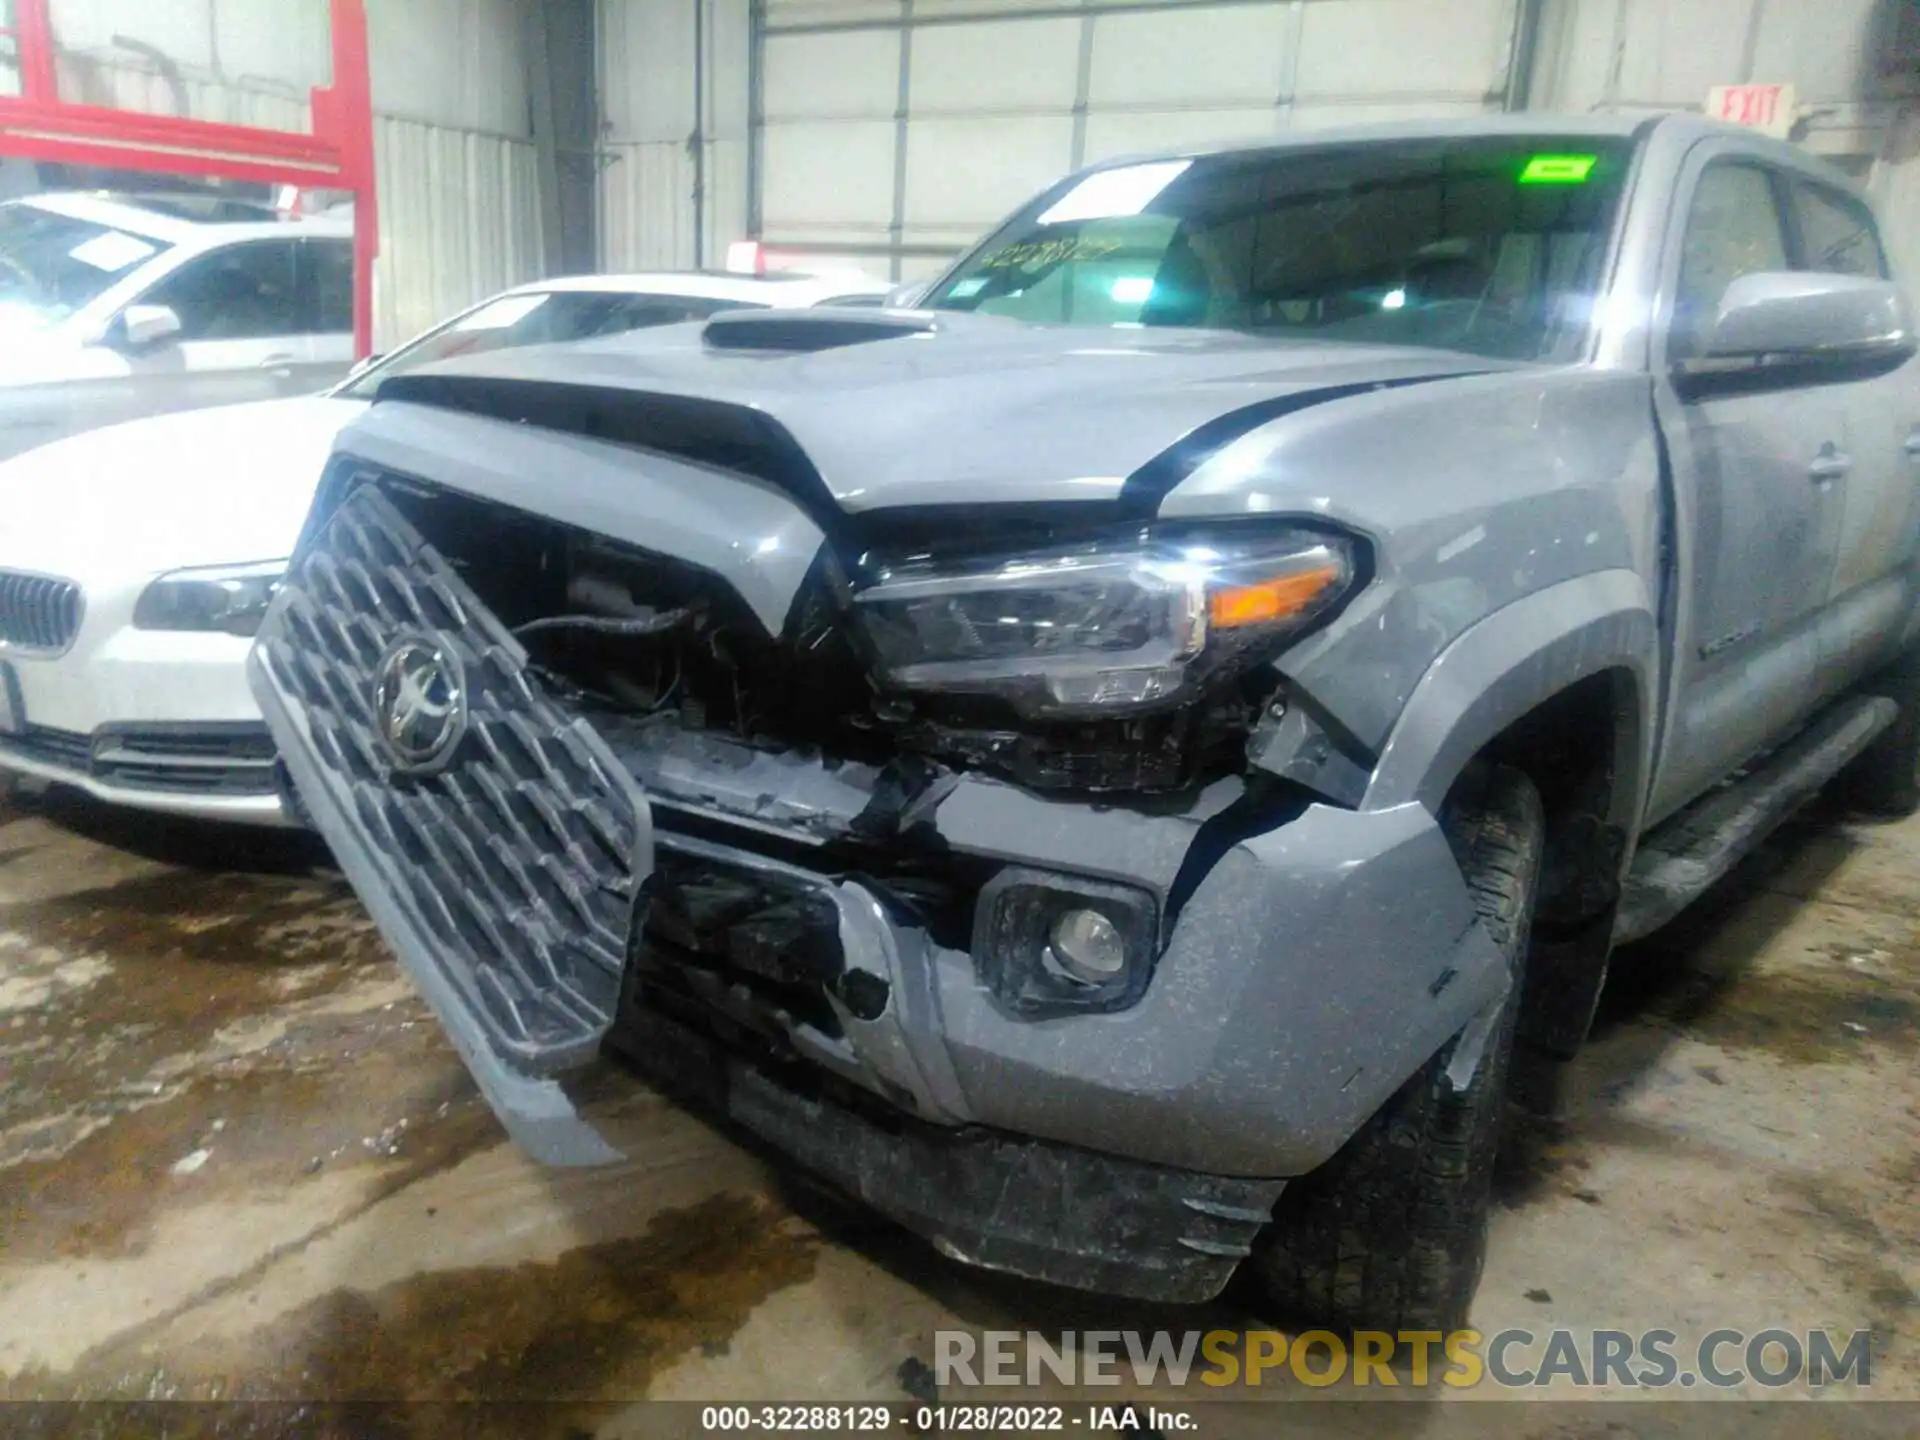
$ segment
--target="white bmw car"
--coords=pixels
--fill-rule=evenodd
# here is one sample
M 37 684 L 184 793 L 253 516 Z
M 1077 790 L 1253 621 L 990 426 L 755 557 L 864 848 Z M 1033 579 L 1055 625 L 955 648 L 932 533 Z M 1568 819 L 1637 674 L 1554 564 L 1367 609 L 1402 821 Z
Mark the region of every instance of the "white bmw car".
M 527 285 L 482 303 L 321 394 L 164 415 L 88 431 L 0 462 L 0 771 L 68 784 L 106 801 L 194 817 L 285 824 L 273 751 L 247 684 L 243 667 L 253 634 L 306 515 L 334 436 L 369 404 L 385 377 L 416 366 L 486 349 L 570 340 L 704 317 L 726 308 L 876 303 L 888 287 L 857 277 L 678 274 L 574 278 Z

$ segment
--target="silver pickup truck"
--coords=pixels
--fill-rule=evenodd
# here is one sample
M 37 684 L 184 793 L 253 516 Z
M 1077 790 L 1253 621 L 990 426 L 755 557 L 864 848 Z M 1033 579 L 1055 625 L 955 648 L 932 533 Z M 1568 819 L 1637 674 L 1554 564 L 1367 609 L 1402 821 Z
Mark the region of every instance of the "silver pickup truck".
M 1829 779 L 1888 812 L 1918 799 L 1915 334 L 1869 209 L 1841 175 L 1786 145 L 1692 119 L 1507 116 L 1115 162 L 1068 177 L 1018 211 L 904 309 L 753 313 L 599 342 L 510 352 L 399 377 L 342 437 L 250 664 L 292 786 L 519 1143 L 553 1164 L 614 1158 L 569 1093 L 569 1073 L 614 1051 L 969 1263 L 1163 1301 L 1206 1298 L 1248 1259 L 1282 1312 L 1347 1326 L 1443 1330 L 1464 1318 L 1484 1258 L 1490 1170 L 1510 1074 L 1547 1072 L 1585 1038 L 1613 945 L 1663 923 Z

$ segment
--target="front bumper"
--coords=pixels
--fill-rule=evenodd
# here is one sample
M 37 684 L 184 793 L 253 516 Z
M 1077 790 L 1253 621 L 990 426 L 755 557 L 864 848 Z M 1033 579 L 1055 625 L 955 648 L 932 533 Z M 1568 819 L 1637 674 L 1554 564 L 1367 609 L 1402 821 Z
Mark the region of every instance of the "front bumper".
M 793 1157 L 838 1188 L 928 1239 L 948 1258 L 1051 1283 L 1166 1303 L 1201 1302 L 1219 1294 L 1267 1221 L 1285 1182 L 1206 1175 L 973 1127 L 956 1129 L 869 1113 L 859 1105 L 837 1104 L 786 1085 L 656 1012 L 637 1008 L 613 1034 L 617 1047 L 664 1090 L 703 1103 Z
M 1506 980 L 1432 815 L 1415 805 L 1366 814 L 1314 804 L 1263 832 L 1232 813 L 1239 782 L 1221 782 L 1177 813 L 1038 797 L 986 778 L 962 775 L 923 815 L 928 852 L 973 869 L 1014 866 L 1134 886 L 1172 915 L 1146 991 L 1122 1011 L 1036 1018 L 1011 1011 L 984 982 L 966 943 L 890 903 L 886 884 L 830 859 L 820 837 L 860 810 L 870 781 L 856 767 L 723 746 L 695 734 L 640 745 L 543 694 L 512 639 L 375 494 L 344 508 L 327 532 L 338 540 L 297 562 L 249 660 L 256 695 L 306 808 L 517 1142 L 549 1164 L 601 1163 L 617 1154 L 569 1099 L 563 1071 L 596 1056 L 609 1032 L 666 1081 L 717 1073 L 711 1093 L 735 1119 L 965 1259 L 1097 1288 L 1191 1300 L 1222 1285 L 1284 1182 L 1326 1160 L 1399 1084 L 1496 995 Z M 835 937 L 846 975 L 863 974 L 884 1000 L 857 1006 L 828 986 L 803 1010 L 791 985 L 768 1000 L 750 970 L 681 965 L 650 938 L 648 877 L 693 864 L 804 897 Z M 371 672 L 393 640 L 423 626 L 463 658 L 472 717 L 455 766 L 427 777 L 395 776 L 375 740 Z M 373 609 L 357 601 L 366 555 L 398 586 Z M 1121 1217 L 1051 1232 L 1079 1212 Z
M 247 684 L 245 660 L 250 641 L 231 635 L 139 631 L 126 624 L 119 596 L 90 599 L 80 633 L 71 647 L 56 656 L 0 649 L 0 683 L 13 676 L 12 713 L 24 723 L 17 733 L 0 735 L 0 770 L 73 787 L 107 803 L 185 817 L 273 826 L 290 824 L 275 790 L 272 747 Z

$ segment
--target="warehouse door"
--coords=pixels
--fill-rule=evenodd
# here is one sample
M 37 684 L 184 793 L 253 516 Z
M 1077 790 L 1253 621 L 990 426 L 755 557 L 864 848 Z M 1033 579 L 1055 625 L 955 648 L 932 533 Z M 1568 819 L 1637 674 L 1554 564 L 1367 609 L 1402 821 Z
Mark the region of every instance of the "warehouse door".
M 1502 106 L 1515 28 L 1517 0 L 1091 0 L 765 0 L 755 9 L 750 224 L 775 254 L 840 258 L 892 279 L 925 275 L 1031 194 L 1075 166 L 1114 155 L 1383 119 L 1470 114 Z

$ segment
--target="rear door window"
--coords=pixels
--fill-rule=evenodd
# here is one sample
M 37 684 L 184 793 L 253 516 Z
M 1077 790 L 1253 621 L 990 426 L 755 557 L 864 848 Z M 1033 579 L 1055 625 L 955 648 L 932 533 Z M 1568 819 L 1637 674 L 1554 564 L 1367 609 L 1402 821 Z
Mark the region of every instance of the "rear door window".
M 353 261 L 351 240 L 342 239 L 312 239 L 301 242 L 302 331 L 311 334 L 344 334 L 353 331 Z

